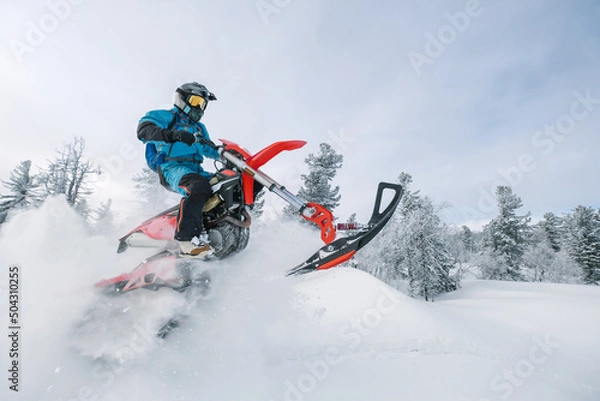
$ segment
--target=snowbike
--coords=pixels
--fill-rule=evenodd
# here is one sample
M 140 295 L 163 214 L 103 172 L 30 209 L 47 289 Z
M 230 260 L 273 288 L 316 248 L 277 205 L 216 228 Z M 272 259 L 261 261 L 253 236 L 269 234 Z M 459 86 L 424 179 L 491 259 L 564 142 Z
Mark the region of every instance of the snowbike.
M 294 207 L 303 218 L 315 224 L 320 230 L 321 239 L 326 244 L 305 261 L 288 271 L 286 275 L 297 275 L 331 268 L 349 260 L 379 233 L 394 213 L 402 195 L 402 188 L 399 184 L 379 183 L 374 208 L 369 223 L 347 235 L 336 235 L 336 227 L 332 213 L 320 204 L 302 200 L 260 170 L 263 165 L 281 152 L 299 149 L 305 145 L 306 141 L 296 140 L 276 142 L 253 154 L 237 144 L 221 138 L 222 146 L 218 146 L 200 136 L 197 140 L 216 148 L 222 156 L 223 165 L 211 180 L 212 194 L 204 207 L 204 225 L 214 252 L 212 259 L 223 259 L 242 250 L 247 246 L 250 236 L 251 217 L 248 211 L 254 203 L 256 182 Z M 182 292 L 191 286 L 206 288 L 210 283 L 210 276 L 193 274 L 195 264 L 206 262 L 179 257 L 174 238 L 178 206 L 174 206 L 144 222 L 119 239 L 118 252 L 123 252 L 130 247 L 161 247 L 160 251 L 140 264 L 131 272 L 98 282 L 95 286 L 108 294 L 120 294 L 142 288 L 155 291 L 164 286 Z M 384 193 L 387 189 L 393 193 L 386 207 L 382 210 Z

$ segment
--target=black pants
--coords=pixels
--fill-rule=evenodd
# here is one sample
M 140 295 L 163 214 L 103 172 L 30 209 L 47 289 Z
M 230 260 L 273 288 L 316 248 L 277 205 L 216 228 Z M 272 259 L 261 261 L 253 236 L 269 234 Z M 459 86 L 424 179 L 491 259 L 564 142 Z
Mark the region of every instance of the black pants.
M 185 189 L 188 195 L 181 200 L 178 214 L 175 234 L 174 238 L 179 241 L 188 241 L 202 232 L 203 228 L 203 209 L 211 193 L 211 187 L 208 180 L 199 174 L 191 173 L 183 176 L 179 182 L 179 186 Z
M 180 241 L 188 241 L 199 234 L 203 231 L 203 209 L 211 194 L 211 187 L 208 180 L 199 174 L 194 173 L 190 173 L 183 176 L 179 182 L 179 187 L 184 188 L 188 195 L 181 199 L 179 209 L 175 234 L 174 239 Z M 255 196 L 263 189 L 263 185 L 254 181 L 254 194 Z

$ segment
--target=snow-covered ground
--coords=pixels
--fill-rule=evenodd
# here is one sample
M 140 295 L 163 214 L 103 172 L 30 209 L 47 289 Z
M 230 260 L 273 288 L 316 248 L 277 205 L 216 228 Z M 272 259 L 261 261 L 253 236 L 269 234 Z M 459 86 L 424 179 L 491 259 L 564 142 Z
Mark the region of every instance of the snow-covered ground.
M 4 376 L 0 400 L 257 400 L 266 401 L 295 400 L 448 400 L 452 401 L 539 400 L 595 401 L 600 399 L 600 291 L 599 287 L 482 281 L 464 281 L 462 289 L 428 303 L 405 296 L 362 271 L 339 268 L 300 277 L 285 278 L 285 271 L 311 254 L 320 243 L 315 233 L 294 225 L 279 223 L 255 227 L 249 247 L 243 253 L 225 261 L 210 264 L 214 282 L 213 291 L 198 303 L 183 326 L 162 341 L 152 334 L 169 314 L 189 309 L 189 301 L 174 291 L 137 291 L 107 303 L 98 299 L 91 289 L 91 283 L 132 269 L 150 250 L 132 250 L 118 256 L 115 239 L 90 236 L 76 215 L 59 199 L 53 199 L 40 209 L 19 215 L 3 226 L 0 235 L 0 260 L 4 273 L 0 280 L 4 332 L 8 330 L 8 266 L 16 263 L 21 269 L 20 320 L 21 328 L 19 394 L 8 390 L 9 344 L 7 335 L 1 335 L 0 362 Z M 94 318 L 80 324 L 85 315 Z

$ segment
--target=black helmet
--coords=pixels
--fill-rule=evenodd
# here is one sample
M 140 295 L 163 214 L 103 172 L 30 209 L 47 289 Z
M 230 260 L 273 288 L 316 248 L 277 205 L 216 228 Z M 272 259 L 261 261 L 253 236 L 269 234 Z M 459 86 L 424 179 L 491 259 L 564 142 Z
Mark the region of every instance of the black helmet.
M 209 101 L 217 100 L 216 96 L 203 85 L 196 82 L 182 84 L 176 91 L 174 104 L 184 113 L 190 117 L 193 121 L 199 121 L 202 117 Z

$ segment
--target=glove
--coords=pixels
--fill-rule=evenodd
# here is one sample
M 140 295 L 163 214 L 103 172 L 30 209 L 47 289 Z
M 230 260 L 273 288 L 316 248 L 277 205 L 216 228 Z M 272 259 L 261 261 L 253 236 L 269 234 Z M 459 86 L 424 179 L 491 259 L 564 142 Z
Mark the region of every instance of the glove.
M 183 142 L 189 146 L 193 145 L 196 141 L 196 137 L 192 133 L 182 130 L 175 131 L 168 131 L 166 135 L 166 142 L 168 143 Z

